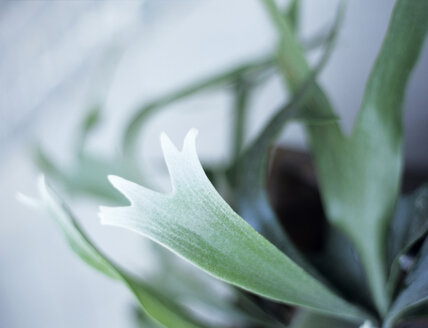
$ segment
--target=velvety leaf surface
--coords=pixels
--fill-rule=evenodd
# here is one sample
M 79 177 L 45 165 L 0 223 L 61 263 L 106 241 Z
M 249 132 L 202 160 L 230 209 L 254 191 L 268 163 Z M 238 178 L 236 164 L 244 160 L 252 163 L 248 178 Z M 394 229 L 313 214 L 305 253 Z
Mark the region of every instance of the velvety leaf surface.
M 95 269 L 112 278 L 122 281 L 136 297 L 143 311 L 152 319 L 163 327 L 170 328 L 180 327 L 185 328 L 189 328 L 204 327 L 202 325 L 191 318 L 181 309 L 168 298 L 163 296 L 154 290 L 144 282 L 134 277 L 114 264 L 95 247 L 88 238 L 78 224 L 71 213 L 65 205 L 45 183 L 42 177 L 39 182 L 39 189 L 41 200 L 35 200 L 23 195 L 18 196 L 24 202 L 47 212 L 55 221 L 60 227 L 73 251 L 84 261 Z
M 118 177 L 110 177 L 110 182 L 130 200 L 131 206 L 111 208 L 103 207 L 99 211 L 102 223 L 127 228 L 151 239 L 166 247 L 216 277 L 262 296 L 282 302 L 304 306 L 318 311 L 351 318 L 360 318 L 365 315 L 359 310 L 337 296 L 313 278 L 266 240 L 232 210 L 219 195 L 206 176 L 197 157 L 195 145 L 196 130 L 191 130 L 186 137 L 182 151 L 178 150 L 164 133 L 161 137 L 161 142 L 172 184 L 172 192 L 168 194 L 159 193 Z
M 223 326 L 228 327 L 238 327 L 256 324 L 261 324 L 267 328 L 280 328 L 285 326 L 255 303 L 242 291 L 214 278 L 171 252 L 165 248 L 153 242 L 153 250 L 159 262 L 155 271 L 146 279 L 166 296 L 187 308 L 192 313 L 198 313 L 198 309 L 203 309 L 209 316 L 203 316 L 204 322 L 208 322 L 215 327 Z

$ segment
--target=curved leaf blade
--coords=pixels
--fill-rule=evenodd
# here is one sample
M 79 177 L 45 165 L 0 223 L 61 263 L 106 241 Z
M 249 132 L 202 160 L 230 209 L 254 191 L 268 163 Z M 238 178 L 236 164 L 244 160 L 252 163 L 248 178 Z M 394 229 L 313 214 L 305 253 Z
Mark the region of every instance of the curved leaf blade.
M 317 77 L 327 62 L 332 52 L 336 38 L 338 29 L 342 21 L 343 13 L 340 9 L 336 16 L 335 23 L 330 32 L 330 36 L 326 42 L 323 55 L 306 80 L 297 90 L 290 101 L 279 109 L 267 123 L 262 131 L 229 170 L 228 175 L 230 182 L 236 190 L 235 205 L 240 215 L 253 227 L 260 233 L 265 236 L 277 247 L 308 272 L 315 276 L 319 276 L 295 247 L 280 225 L 275 214 L 272 209 L 265 191 L 267 161 L 269 148 L 287 123 L 291 120 L 310 121 L 319 124 L 328 124 L 337 119 L 334 115 L 326 116 L 312 115 L 304 112 L 304 103 L 314 86 Z M 295 0 L 292 4 L 290 9 L 297 7 L 299 2 Z
M 122 138 L 122 145 L 123 151 L 126 156 L 132 156 L 141 128 L 152 115 L 156 112 L 170 104 L 200 92 L 227 85 L 231 82 L 239 78 L 244 74 L 253 70 L 263 70 L 272 66 L 272 57 L 268 55 L 268 57 L 248 62 L 232 68 L 208 78 L 197 81 L 164 96 L 156 99 L 140 107 L 128 122 Z
M 336 318 L 326 316 L 314 313 L 307 311 L 297 313 L 289 328 L 314 328 L 312 327 L 321 328 L 358 328 L 360 325 L 346 321 Z
M 400 272 L 400 258 L 404 255 L 419 241 L 426 236 L 428 229 L 428 185 L 424 185 L 410 195 L 401 198 L 398 203 L 395 215 L 390 225 L 388 245 L 388 266 L 390 270 L 388 282 L 388 290 L 391 296 L 394 293 Z
M 386 234 L 388 221 L 392 214 L 398 194 L 402 163 L 402 125 L 401 116 L 403 99 L 408 79 L 417 60 L 426 36 L 428 25 L 428 1 L 398 0 L 395 7 L 383 45 L 371 73 L 358 117 L 353 131 L 350 137 L 344 136 L 337 124 L 318 126 L 308 125 L 307 128 L 319 178 L 322 194 L 329 220 L 347 233 L 357 248 L 363 262 L 373 296 L 380 314 L 385 315 L 388 305 L 388 296 L 386 292 L 386 271 L 385 254 Z M 296 88 L 307 75 L 309 71 L 308 64 L 301 48 L 294 36 L 288 23 L 281 15 L 273 0 L 263 0 L 281 35 L 281 50 L 279 58 L 279 64 L 292 89 Z M 317 87 L 307 104 L 310 109 L 320 114 L 332 113 L 332 108 L 321 89 Z
M 162 194 L 115 176 L 109 177 L 112 184 L 128 198 L 132 205 L 125 207 L 101 207 L 99 214 L 103 223 L 125 228 L 147 237 L 164 246 L 217 278 L 262 296 L 285 303 L 294 304 L 338 316 L 359 319 L 365 316 L 360 310 L 337 296 L 303 270 L 260 235 L 228 206 L 208 180 L 197 157 L 195 142 L 197 131 L 193 129 L 187 135 L 184 142 L 183 150 L 179 151 L 165 134 L 160 137 L 165 159 L 171 177 L 172 193 Z
M 143 311 L 155 322 L 166 328 L 199 328 L 204 326 L 192 319 L 179 307 L 173 302 L 160 294 L 150 286 L 120 268 L 99 251 L 96 246 L 92 243 L 78 224 L 71 212 L 63 202 L 45 182 L 43 176 L 39 181 L 40 200 L 35 200 L 23 195 L 18 195 L 19 199 L 25 203 L 34 206 L 49 213 L 60 227 L 72 250 L 86 263 L 98 271 L 112 278 L 123 282 L 136 297 Z
M 428 274 L 427 276 L 428 268 L 428 238 L 426 238 L 420 252 L 419 259 L 414 268 L 414 269 L 406 278 L 405 284 L 406 286 L 398 296 L 392 306 L 387 316 L 383 328 L 389 328 L 394 327 L 394 325 L 400 318 L 404 316 L 412 310 L 422 306 L 428 306 Z

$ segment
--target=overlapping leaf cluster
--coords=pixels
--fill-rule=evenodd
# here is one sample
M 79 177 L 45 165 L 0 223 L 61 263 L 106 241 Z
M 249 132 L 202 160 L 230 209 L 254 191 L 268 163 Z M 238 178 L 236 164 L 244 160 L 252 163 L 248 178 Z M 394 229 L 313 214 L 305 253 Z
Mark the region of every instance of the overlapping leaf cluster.
M 279 43 L 274 53 L 186 87 L 142 106 L 131 119 L 123 138 L 123 153 L 110 161 L 97 161 L 83 150 L 84 141 L 98 120 L 97 112 L 91 112 L 83 123 L 75 168 L 66 173 L 58 169 L 43 151 L 38 152 L 38 162 L 48 176 L 61 182 L 72 191 L 123 202 L 120 194 L 106 184 L 105 175 L 113 173 L 123 177 L 109 176 L 113 186 L 129 200 L 130 205 L 121 207 L 101 207 L 100 214 L 103 223 L 126 228 L 151 239 L 215 277 L 233 286 L 234 298 L 223 302 L 204 289 L 196 293 L 185 273 L 177 276 L 185 287 L 177 291 L 170 275 L 162 284 L 152 277 L 143 279 L 132 276 L 103 255 L 90 241 L 67 208 L 44 183 L 40 183 L 41 201 L 30 201 L 52 214 L 64 232 L 72 248 L 82 259 L 101 272 L 124 283 L 136 297 L 143 311 L 152 324 L 167 327 L 202 327 L 214 324 L 198 315 L 181 300 L 189 297 L 224 314 L 227 322 L 215 326 L 249 326 L 256 323 L 268 327 L 284 327 L 288 324 L 268 311 L 247 292 L 272 301 L 305 308 L 290 323 L 290 327 L 356 327 L 360 325 L 389 328 L 409 316 L 427 316 L 428 294 L 427 260 L 428 256 L 428 188 L 423 187 L 411 195 L 399 197 L 402 166 L 402 111 L 407 82 L 423 46 L 428 27 L 428 1 L 397 0 L 381 50 L 371 72 L 355 125 L 349 136 L 343 134 L 328 98 L 316 80 L 332 49 L 339 29 L 343 8 L 339 9 L 336 22 L 328 34 L 313 44 L 324 46 L 324 55 L 312 70 L 305 59 L 305 48 L 297 37 L 299 1 L 293 0 L 285 15 L 272 0 L 261 0 L 279 35 Z M 186 137 L 182 150 L 177 149 L 165 134 L 161 136 L 161 144 L 171 179 L 172 191 L 165 195 L 139 185 L 145 180 L 135 161 L 136 141 L 143 124 L 166 105 L 197 93 L 227 87 L 234 96 L 234 118 L 231 160 L 221 168 L 203 168 L 196 154 L 196 130 L 191 130 Z M 266 193 L 265 176 L 269 148 L 289 120 L 300 121 L 306 128 L 324 206 L 329 225 L 327 242 L 317 261 L 297 248 L 280 225 Z M 292 96 L 290 101 L 278 110 L 259 135 L 250 145 L 244 147 L 246 115 L 251 92 L 273 74 L 281 74 Z M 226 178 L 228 189 L 228 202 L 215 190 L 215 181 Z

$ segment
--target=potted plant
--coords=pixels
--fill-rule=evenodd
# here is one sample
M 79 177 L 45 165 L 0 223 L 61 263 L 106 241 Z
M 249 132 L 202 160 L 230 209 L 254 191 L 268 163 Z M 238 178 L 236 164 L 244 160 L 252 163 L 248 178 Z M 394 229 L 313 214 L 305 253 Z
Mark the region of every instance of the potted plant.
M 426 326 L 428 298 L 428 189 L 423 186 L 408 194 L 400 194 L 403 168 L 403 142 L 402 111 L 407 82 L 424 43 L 428 26 L 428 1 L 397 0 L 382 47 L 373 66 L 355 124 L 350 135 L 343 134 L 328 98 L 316 80 L 331 52 L 340 24 L 343 8 L 339 10 L 335 25 L 322 43 L 325 52 L 316 67 L 310 68 L 295 31 L 299 1 L 294 1 L 284 15 L 273 0 L 262 0 L 265 8 L 278 32 L 278 47 L 273 54 L 188 86 L 142 107 L 131 120 L 124 136 L 122 154 L 110 161 L 94 161 L 89 154 L 78 151 L 76 171 L 63 172 L 39 149 L 37 161 L 45 174 L 76 192 L 96 195 L 121 204 L 113 207 L 101 207 L 99 215 L 103 224 L 121 227 L 143 235 L 230 286 L 228 298 L 217 294 L 207 280 L 157 246 L 161 273 L 150 277 L 136 277 L 104 255 L 91 241 L 68 208 L 41 177 L 39 186 L 41 198 L 36 200 L 20 195 L 23 201 L 49 212 L 60 226 L 73 250 L 89 265 L 128 287 L 138 302 L 141 323 L 146 326 L 179 327 L 397 327 L 406 322 L 416 327 Z M 161 144 L 171 181 L 171 192 L 164 194 L 142 186 L 143 177 L 135 161 L 135 142 L 142 124 L 165 105 L 204 90 L 220 87 L 230 88 L 236 95 L 232 160 L 220 167 L 202 166 L 196 154 L 196 129 L 189 130 L 182 147 L 176 147 L 164 133 L 161 137 Z M 248 147 L 243 146 L 244 123 L 249 93 L 272 72 L 280 72 L 292 96 L 290 101 L 280 108 Z M 305 128 L 309 143 L 310 157 L 298 152 L 270 148 L 277 136 L 290 120 L 299 121 Z M 90 112 L 83 124 L 82 141 L 97 123 L 99 110 Z M 199 310 L 202 306 L 213 312 L 208 316 Z M 113 189 L 107 183 L 104 173 L 116 173 L 108 177 Z

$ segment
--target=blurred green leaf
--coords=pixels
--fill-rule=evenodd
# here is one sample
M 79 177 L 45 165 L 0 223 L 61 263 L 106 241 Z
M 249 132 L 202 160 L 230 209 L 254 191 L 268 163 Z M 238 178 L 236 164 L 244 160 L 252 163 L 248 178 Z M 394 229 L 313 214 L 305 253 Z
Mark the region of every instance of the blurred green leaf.
M 409 75 L 416 62 L 425 38 L 428 22 L 428 2 L 424 1 L 399 0 L 396 5 L 391 20 L 381 51 L 371 73 L 358 117 L 351 136 L 347 137 L 342 134 L 337 124 L 317 126 L 307 125 L 311 148 L 314 156 L 322 194 L 328 217 L 333 224 L 344 230 L 354 243 L 362 259 L 374 298 L 380 313 L 385 314 L 388 304 L 388 298 L 386 294 L 385 240 L 388 221 L 394 208 L 398 192 L 401 170 L 402 146 L 402 130 L 401 113 L 403 98 Z M 297 87 L 308 74 L 309 69 L 302 50 L 294 37 L 288 22 L 280 14 L 273 0 L 265 0 L 266 7 L 277 26 L 281 36 L 279 63 L 292 89 Z M 320 88 L 316 88 L 307 103 L 308 110 L 323 114 L 332 113 L 332 109 L 326 97 Z
M 123 203 L 124 199 L 121 194 L 116 191 L 106 179 L 107 174 L 115 174 L 125 176 L 141 182 L 142 178 L 138 170 L 133 166 L 131 162 L 125 161 L 122 156 L 118 155 L 106 158 L 85 149 L 88 137 L 93 130 L 100 122 L 101 115 L 100 108 L 96 106 L 90 109 L 86 114 L 80 124 L 79 132 L 76 137 L 76 146 L 71 165 L 63 167 L 59 166 L 45 151 L 40 145 L 37 146 L 33 156 L 36 164 L 42 172 L 56 183 L 57 183 L 70 194 L 82 196 L 89 196 L 108 201 L 117 204 Z
M 219 195 L 206 176 L 197 157 L 195 144 L 196 130 L 191 130 L 186 137 L 182 151 L 178 150 L 164 133 L 160 138 L 166 162 L 171 176 L 172 192 L 168 194 L 159 193 L 118 177 L 109 177 L 112 184 L 130 200 L 131 205 L 126 207 L 101 207 L 100 212 L 102 223 L 130 229 L 159 243 L 216 277 L 227 282 L 267 298 L 286 303 L 298 305 L 334 315 L 357 319 L 367 316 L 362 311 L 337 296 L 303 270 L 260 235 L 231 209 Z
M 124 204 L 124 200 L 122 196 L 107 183 L 106 176 L 109 174 L 119 174 L 127 176 L 129 178 L 138 179 L 136 174 L 131 170 L 122 162 L 118 158 L 116 161 L 102 158 L 101 156 L 95 156 L 89 153 L 84 153 L 76 159 L 74 164 L 68 173 L 68 181 L 66 185 L 73 194 L 82 194 L 87 195 L 111 202 Z
M 343 229 L 352 239 L 360 254 L 370 281 L 372 291 L 380 312 L 385 313 L 388 301 L 385 292 L 385 247 L 387 227 L 398 195 L 402 164 L 402 107 L 405 90 L 410 73 L 415 64 L 424 41 L 428 24 L 428 2 L 400 1 L 396 5 L 385 40 L 366 87 L 364 98 L 351 136 L 333 139 L 319 127 L 311 128 L 311 138 L 318 170 L 322 193 L 327 207 L 328 215 L 332 222 Z
M 180 100 L 200 92 L 226 85 L 246 74 L 252 71 L 258 71 L 272 66 L 272 57 L 268 57 L 252 61 L 238 66 L 202 80 L 195 82 L 176 91 L 154 100 L 144 105 L 132 116 L 127 125 L 124 134 L 122 142 L 122 146 L 125 154 L 130 155 L 133 153 L 136 141 L 142 126 L 152 115 L 160 109 L 172 103 Z
M 360 326 L 354 323 L 331 317 L 314 313 L 307 311 L 299 311 L 291 323 L 290 328 L 350 328 L 356 328 Z
M 392 296 L 395 289 L 400 271 L 400 258 L 406 254 L 416 243 L 426 236 L 428 232 L 428 185 L 424 185 L 408 196 L 402 197 L 398 203 L 396 211 L 390 226 L 388 245 L 388 266 L 390 269 L 388 284 L 388 290 Z
M 329 226 L 326 230 L 325 235 L 325 241 L 323 247 L 320 251 L 306 254 L 312 265 L 347 299 L 358 304 L 362 304 L 366 308 L 373 310 L 373 305 L 371 299 L 369 290 L 360 259 L 349 239 L 342 233 L 333 227 Z M 337 269 L 337 263 L 340 263 L 340 270 Z
M 33 151 L 33 155 L 34 161 L 39 170 L 54 180 L 60 181 L 64 186 L 68 180 L 67 175 L 63 171 L 63 170 L 59 168 L 57 163 L 51 158 L 41 146 L 42 145 L 37 145 Z
M 150 318 L 164 327 L 171 328 L 194 328 L 204 326 L 196 322 L 168 298 L 162 296 L 150 286 L 120 268 L 99 251 L 92 243 L 80 227 L 70 211 L 66 206 L 50 188 L 41 177 L 39 184 L 40 200 L 35 200 L 23 195 L 18 196 L 23 202 L 36 207 L 48 213 L 60 227 L 73 251 L 84 261 L 95 269 L 112 278 L 122 281 L 136 297 L 143 311 L 148 314 Z
M 41 147 L 38 147 L 35 153 L 35 161 L 40 170 L 55 182 L 60 184 L 70 194 L 82 196 L 82 195 L 94 197 L 106 201 L 119 204 L 124 203 L 124 198 L 110 185 L 106 179 L 107 174 L 121 174 L 136 179 L 137 174 L 133 174 L 124 163 L 119 160 L 113 162 L 108 159 L 100 159 L 100 156 L 95 156 L 85 153 L 77 153 L 71 168 L 60 168 L 46 153 Z
M 132 157 L 139 134 L 142 127 L 151 116 L 168 105 L 181 100 L 198 93 L 205 91 L 227 86 L 236 81 L 244 77 L 251 77 L 256 80 L 259 75 L 274 66 L 275 59 L 273 55 L 266 56 L 237 66 L 219 73 L 213 76 L 197 81 L 170 93 L 160 97 L 140 107 L 131 118 L 126 126 L 122 140 L 122 147 L 125 154 Z M 318 35 L 304 42 L 306 50 L 311 50 L 324 45 L 331 39 L 335 37 L 336 29 L 332 28 L 329 32 Z M 296 25 L 299 8 L 299 1 L 293 0 L 293 4 L 290 8 L 289 15 L 296 18 Z
M 232 154 L 232 161 L 236 161 L 239 157 L 242 151 L 243 145 L 244 143 L 245 133 L 246 113 L 248 108 L 248 104 L 251 87 L 249 83 L 244 79 L 242 78 L 237 80 L 235 84 L 234 92 L 233 121 L 233 125 L 232 129 L 233 133 Z
M 300 10 L 301 4 L 300 5 L 300 0 L 292 0 L 287 9 L 286 14 L 287 17 L 291 27 L 295 33 L 296 33 L 299 27 Z
M 255 229 L 264 236 L 299 265 L 314 276 L 321 278 L 298 251 L 280 225 L 270 205 L 265 191 L 266 179 L 268 150 L 289 120 L 311 121 L 320 124 L 326 124 L 337 119 L 335 116 L 310 116 L 302 113 L 304 101 L 313 87 L 317 76 L 327 62 L 335 43 L 334 36 L 326 43 L 323 55 L 307 79 L 287 104 L 278 110 L 265 126 L 260 133 L 237 162 L 228 171 L 229 179 L 235 190 L 234 204 L 239 214 Z M 339 11 L 335 22 L 334 31 L 338 29 L 342 19 Z
M 77 152 L 82 152 L 83 150 L 84 145 L 89 135 L 99 124 L 101 120 L 101 110 L 100 106 L 93 106 L 95 107 L 89 109 L 81 123 L 80 130 L 79 128 L 79 133 L 77 147 Z
M 428 305 L 428 238 L 426 238 L 420 252 L 418 261 L 412 271 L 407 275 L 405 282 L 405 287 L 397 297 L 388 313 L 383 326 L 385 328 L 392 328 L 396 322 L 406 316 L 411 311 L 423 306 L 427 307 Z
M 154 243 L 153 246 L 160 264 L 157 270 L 152 273 L 147 279 L 153 284 L 164 291 L 164 294 L 167 295 L 178 303 L 191 310 L 195 307 L 202 308 L 212 314 L 211 323 L 214 326 L 222 326 L 219 321 L 226 322 L 225 327 L 246 326 L 256 323 L 261 324 L 267 328 L 280 328 L 285 326 L 266 312 L 251 300 L 240 290 L 224 283 L 214 278 L 203 271 L 199 270 L 189 263 L 158 244 Z
M 158 328 L 161 327 L 152 320 L 142 311 L 140 307 L 136 307 L 133 312 L 134 312 L 135 327 L 142 328 Z

